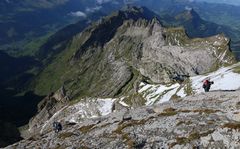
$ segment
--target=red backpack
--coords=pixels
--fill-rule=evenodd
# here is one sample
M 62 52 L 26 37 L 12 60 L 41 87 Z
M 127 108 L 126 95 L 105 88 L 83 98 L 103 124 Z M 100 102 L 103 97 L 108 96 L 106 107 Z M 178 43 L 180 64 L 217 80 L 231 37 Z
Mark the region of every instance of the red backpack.
M 209 80 L 205 80 L 204 83 L 204 85 L 208 85 L 209 84 Z
M 210 82 L 208 81 L 210 80 L 205 80 L 202 87 L 205 88 L 207 87 Z

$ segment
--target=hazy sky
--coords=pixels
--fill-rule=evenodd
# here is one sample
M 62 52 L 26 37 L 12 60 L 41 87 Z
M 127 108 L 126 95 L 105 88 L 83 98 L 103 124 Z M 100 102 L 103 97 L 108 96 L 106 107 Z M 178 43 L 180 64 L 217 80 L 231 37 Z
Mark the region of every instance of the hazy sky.
M 197 1 L 202 1 L 211 2 L 220 3 L 224 3 L 236 5 L 240 5 L 240 0 L 194 0 Z

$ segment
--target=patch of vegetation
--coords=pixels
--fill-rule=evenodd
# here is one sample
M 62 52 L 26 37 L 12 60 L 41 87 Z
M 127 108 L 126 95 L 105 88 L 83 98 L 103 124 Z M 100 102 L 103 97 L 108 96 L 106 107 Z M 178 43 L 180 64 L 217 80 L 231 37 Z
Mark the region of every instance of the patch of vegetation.
M 157 94 L 151 97 L 150 98 L 150 99 L 154 99 L 159 97 L 161 95 Z
M 91 149 L 89 147 L 85 146 L 80 146 L 79 149 Z
M 184 91 L 187 95 L 187 96 L 195 94 L 193 92 L 192 85 L 190 84 L 192 84 L 190 80 L 191 79 L 187 79 L 183 82 L 187 85 L 184 87 Z
M 164 35 L 166 39 L 167 44 L 174 45 L 185 45 L 186 43 L 189 39 L 186 34 L 185 29 L 182 27 L 176 27 L 172 28 L 167 28 Z
M 190 133 L 190 134 L 188 138 L 189 142 L 193 140 L 200 139 L 201 135 L 199 132 L 194 132 Z
M 177 111 L 179 112 L 186 113 L 190 113 L 191 112 L 203 114 L 203 113 L 208 114 L 216 113 L 217 112 L 222 112 L 220 110 L 208 109 L 198 109 L 192 110 L 185 109 Z
M 185 113 L 189 113 L 193 111 L 192 110 L 184 109 L 183 110 L 179 110 L 179 112 Z
M 178 126 L 179 126 L 183 124 L 189 125 L 193 123 L 189 120 L 190 121 L 180 121 L 175 125 Z
M 123 141 L 127 144 L 129 149 L 133 149 L 134 145 L 134 140 L 131 139 L 127 133 L 126 133 L 122 135 L 122 139 L 126 141 Z
M 62 145 L 58 144 L 57 145 L 55 148 L 56 149 L 65 149 L 66 147 Z
M 60 133 L 58 137 L 62 139 L 65 139 L 74 135 L 74 133 L 72 132 L 63 132 L 65 133 Z
M 184 121 L 180 121 L 175 125 L 178 126 L 179 126 L 185 123 Z
M 148 119 L 144 120 L 145 119 L 141 120 L 135 120 L 129 121 L 125 123 L 123 122 L 119 123 L 119 127 L 114 131 L 112 132 L 120 135 L 121 135 L 123 140 L 124 140 L 124 141 L 128 146 L 128 148 L 133 149 L 137 147 L 138 145 L 139 147 L 139 144 L 135 144 L 137 143 L 132 139 L 129 136 L 129 134 L 123 132 L 122 130 L 128 127 L 139 125 L 144 125 L 146 122 L 147 121 L 153 117 L 149 117 Z
M 231 129 L 240 130 L 240 123 L 227 123 L 222 126 L 223 128 L 227 128 Z
M 238 66 L 234 68 L 233 71 L 235 73 L 236 73 L 240 74 L 240 66 Z
M 197 113 L 204 114 L 202 113 L 209 114 L 215 113 L 218 112 L 222 112 L 220 110 L 208 109 L 195 109 L 197 110 L 193 110 L 192 112 Z
M 170 148 L 174 147 L 174 146 L 179 144 L 180 145 L 186 144 L 189 143 L 194 140 L 200 139 L 202 137 L 208 136 L 208 135 L 213 133 L 215 130 L 209 130 L 209 131 L 201 133 L 200 133 L 196 131 L 191 132 L 188 137 L 178 137 L 176 138 L 176 142 L 173 143 L 169 145 Z
M 72 70 L 70 66 L 69 68 L 69 61 L 71 58 L 73 53 L 77 50 L 77 46 L 81 43 L 81 39 L 77 40 L 80 42 L 78 43 L 75 42 L 77 41 L 74 41 L 78 39 L 73 39 L 72 43 L 70 47 L 68 47 L 68 50 L 62 52 L 56 56 L 54 61 L 51 62 L 53 63 L 48 64 L 48 66 L 43 70 L 42 71 L 31 84 L 32 88 L 36 87 L 35 88 L 35 91 L 37 94 L 44 95 L 57 90 L 58 89 L 63 85 L 66 80 L 66 79 L 71 77 L 72 79 L 76 78 L 75 75 L 74 70 L 75 72 L 77 68 L 73 69 Z
M 124 101 L 126 104 L 131 106 L 135 104 L 136 103 L 140 106 L 141 106 L 145 105 L 146 101 L 142 96 L 143 95 L 136 93 L 134 93 L 128 96 L 128 97 L 124 99 Z
M 21 52 L 20 54 L 19 52 L 19 56 L 30 55 L 30 56 L 34 56 L 36 53 L 40 48 L 47 40 L 52 34 L 51 32 L 41 37 L 37 38 L 33 40 L 32 40 L 25 45 L 24 44 L 24 49 L 26 50 L 22 51 Z
M 168 109 L 164 109 L 162 113 L 159 114 L 159 116 L 173 116 L 177 114 L 178 113 L 176 109 L 172 108 L 166 108 Z
M 79 131 L 83 132 L 81 133 L 86 133 L 90 131 L 94 128 L 95 125 L 89 125 L 87 126 L 82 126 L 80 129 L 79 127 Z
M 207 122 L 208 125 L 212 125 L 216 122 L 214 120 L 210 120 L 208 121 Z
M 150 94 L 154 92 L 152 89 L 154 87 L 150 87 L 148 88 L 140 94 L 143 94 L 144 96 L 145 97 Z
M 141 125 L 146 124 L 144 123 L 148 120 L 134 120 L 124 123 L 123 122 L 119 123 L 119 127 L 114 131 L 114 133 L 121 134 L 123 134 L 122 130 L 128 127 L 139 125 Z
M 171 101 L 172 100 L 176 101 L 180 99 L 181 97 L 175 94 L 171 97 Z
M 236 104 L 236 108 L 239 109 L 240 109 L 240 102 L 237 102 Z

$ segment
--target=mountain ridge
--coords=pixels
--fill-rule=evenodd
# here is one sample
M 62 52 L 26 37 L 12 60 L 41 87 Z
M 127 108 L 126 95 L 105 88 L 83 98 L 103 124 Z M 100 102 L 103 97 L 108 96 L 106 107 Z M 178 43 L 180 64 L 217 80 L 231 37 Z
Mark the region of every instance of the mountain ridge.
M 46 89 L 50 87 L 46 92 L 51 93 L 39 105 L 39 113 L 29 122 L 29 130 L 31 134 L 36 134 L 43 130 L 44 126 L 49 126 L 45 122 L 55 119 L 55 114 L 61 111 L 65 111 L 66 105 L 79 102 L 80 106 L 85 105 L 81 102 L 86 101 L 86 105 L 94 99 L 104 99 L 102 100 L 93 100 L 93 104 L 95 108 L 99 102 L 111 106 L 113 103 L 117 105 L 115 108 L 124 108 L 120 103 L 130 103 L 129 107 L 138 107 L 147 103 L 152 104 L 156 102 L 163 102 L 175 97 L 184 97 L 191 94 L 189 90 L 189 78 L 197 75 L 206 73 L 217 69 L 225 65 L 229 65 L 236 62 L 228 47 L 229 39 L 222 35 L 218 35 L 206 38 L 199 38 L 189 39 L 183 28 L 164 28 L 154 15 L 148 20 L 143 17 L 137 17 L 139 13 L 144 14 L 141 8 L 134 7 L 126 12 L 116 13 L 94 24 L 75 36 L 67 48 L 61 52 L 51 64 L 40 74 L 36 89 L 40 90 L 42 85 Z M 144 93 L 153 93 L 155 89 L 153 85 L 151 91 L 143 89 L 149 86 L 143 82 L 154 84 L 161 84 L 159 89 L 156 89 L 159 93 L 149 96 Z M 184 84 L 176 83 L 175 77 L 183 76 Z M 122 99 L 116 103 L 115 100 L 104 101 L 107 97 L 112 99 L 119 98 Z M 110 26 L 109 33 L 101 35 L 104 30 Z M 137 14 L 129 19 L 124 17 L 126 14 L 131 17 L 131 13 Z M 111 38 L 103 39 L 106 35 Z M 57 90 L 51 88 L 53 84 Z M 46 82 L 51 85 L 46 87 Z M 95 112 L 90 111 L 90 115 Z
M 131 75 L 130 71 L 133 67 L 135 69 L 134 71 L 139 69 L 137 65 L 140 61 L 141 57 L 143 51 L 141 51 L 144 45 L 145 44 L 147 45 L 147 41 L 143 37 L 148 37 L 155 36 L 159 41 L 154 40 L 149 43 L 153 45 L 148 45 L 149 47 L 153 48 L 159 48 L 163 47 L 167 51 L 168 45 L 173 46 L 181 46 L 188 49 L 195 44 L 201 44 L 206 43 L 205 46 L 210 46 L 214 43 L 215 44 L 211 48 L 219 47 L 218 52 L 216 50 L 216 55 L 212 57 L 223 54 L 226 49 L 226 56 L 224 56 L 224 60 L 230 54 L 228 50 L 229 39 L 228 39 L 221 35 L 216 36 L 205 40 L 206 39 L 189 39 L 185 34 L 184 30 L 177 28 L 171 28 L 164 30 L 160 23 L 157 21 L 150 21 L 140 20 L 135 23 L 134 19 L 137 15 L 139 19 L 142 18 L 141 12 L 142 10 L 135 7 L 133 8 L 138 10 L 136 13 L 135 10 L 132 11 L 136 16 L 129 17 L 134 20 L 126 23 L 120 20 L 122 18 L 128 20 L 128 18 L 124 18 L 124 14 L 122 17 L 122 13 L 118 14 L 116 18 L 115 16 L 114 15 L 104 21 L 100 21 L 100 25 L 94 25 L 91 27 L 86 29 L 81 33 L 73 38 L 71 43 L 68 48 L 67 48 L 62 52 L 60 54 L 62 58 L 60 59 L 57 58 L 56 61 L 49 65 L 50 67 L 54 67 L 55 69 L 46 68 L 43 72 L 44 77 L 47 71 L 51 71 L 52 76 L 48 76 L 50 77 L 54 76 L 54 78 L 48 80 L 55 80 L 53 79 L 60 80 L 55 78 L 59 77 L 63 78 L 63 76 L 70 79 L 70 75 L 72 77 L 71 80 L 76 77 L 76 79 L 80 81 L 84 81 L 81 79 L 77 79 L 79 77 L 78 73 L 81 74 L 88 75 L 82 78 L 90 79 L 87 76 L 97 73 L 91 77 L 96 78 L 97 74 L 101 76 L 100 74 L 104 72 L 104 76 L 108 74 L 104 69 L 103 71 L 103 66 L 97 66 L 100 68 L 92 68 L 99 64 L 99 61 L 106 61 L 102 65 L 108 66 L 109 61 L 115 63 L 114 61 L 118 61 L 115 65 L 123 66 L 127 66 L 125 68 L 126 74 L 129 74 L 129 80 Z M 205 66 L 206 68 L 199 66 L 188 66 L 197 68 L 190 68 L 196 70 L 190 71 L 186 71 L 183 67 L 177 73 L 174 69 L 178 70 L 179 68 L 176 67 L 172 69 L 170 65 L 166 73 L 167 76 L 172 75 L 175 73 L 185 74 L 187 75 L 197 73 L 202 73 L 203 69 L 205 71 L 211 67 L 213 67 L 213 63 L 209 66 Z M 131 35 L 128 33 L 128 28 L 132 26 L 133 30 L 137 29 L 140 33 L 135 33 Z M 61 76 L 61 73 L 65 73 L 60 71 L 58 72 L 58 68 L 70 74 Z M 117 44 L 120 42 L 124 43 L 123 46 L 126 45 L 125 50 L 120 48 L 122 46 Z M 159 35 L 155 35 L 152 31 L 156 26 L 156 31 Z M 85 83 L 88 89 L 90 84 L 91 86 L 91 82 L 82 82 Z M 143 70 L 146 69 L 145 66 L 139 66 L 145 68 L 140 68 L 141 73 L 144 73 Z M 108 31 L 108 33 L 102 31 L 108 28 L 109 26 L 111 30 Z M 35 84 L 41 84 L 47 81 L 39 81 Z M 65 83 L 58 82 L 58 88 Z M 160 64 L 159 67 L 162 69 L 167 66 L 161 66 L 164 64 Z M 153 79 L 152 76 L 146 76 L 156 81 L 160 79 Z M 118 59 L 118 57 L 126 57 L 128 59 Z M 230 58 L 228 61 L 231 63 L 234 60 Z M 213 41 L 217 39 L 221 41 L 219 42 L 220 43 Z M 129 63 L 132 68 L 131 68 L 125 64 Z M 109 60 L 108 54 L 109 56 L 112 54 L 111 58 Z M 76 68 L 80 64 L 81 68 Z M 189 61 L 190 65 L 194 62 Z M 78 72 L 73 73 L 74 69 Z M 215 62 L 214 66 L 219 64 Z M 144 28 L 148 27 L 149 31 Z M 218 62 L 223 60 L 217 59 Z M 111 23 L 116 23 L 115 26 Z M 135 40 L 133 37 L 138 37 Z M 132 49 L 136 50 L 133 53 Z M 155 15 L 151 17 L 154 19 Z M 128 16 L 132 16 L 129 13 Z M 106 51 L 110 51 L 107 54 Z M 70 64 L 70 67 L 66 66 Z M 89 71 L 89 69 L 92 69 L 92 71 Z M 92 83 L 97 84 L 98 83 L 93 82 Z M 93 88 L 97 89 L 96 86 Z M 125 51 L 126 54 L 122 52 Z M 200 61 L 202 59 L 197 59 Z M 45 89 L 47 88 L 45 84 Z M 113 49 L 114 51 L 109 50 Z M 150 17 L 146 17 L 147 19 Z M 223 50 L 221 53 L 221 49 Z M 106 39 L 105 34 L 107 37 Z M 156 43 L 152 42 L 155 41 Z M 99 72 L 95 71 L 98 70 Z M 149 49 L 145 47 L 144 48 Z M 125 55 L 127 54 L 131 55 Z M 166 39 L 166 44 L 165 42 Z M 70 70 L 68 71 L 65 70 Z M 68 80 L 63 80 L 66 81 Z

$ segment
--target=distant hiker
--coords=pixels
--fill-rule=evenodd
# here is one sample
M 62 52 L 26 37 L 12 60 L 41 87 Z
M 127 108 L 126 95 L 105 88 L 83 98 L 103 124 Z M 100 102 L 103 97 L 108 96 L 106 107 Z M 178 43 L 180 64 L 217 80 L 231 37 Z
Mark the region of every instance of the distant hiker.
M 62 130 L 62 126 L 60 122 L 55 122 L 54 120 L 53 124 L 53 128 L 56 133 L 60 132 Z
M 205 80 L 203 84 L 203 89 L 204 87 L 205 92 L 209 92 L 211 85 L 215 83 L 213 81 L 209 81 L 208 79 L 206 80 Z

